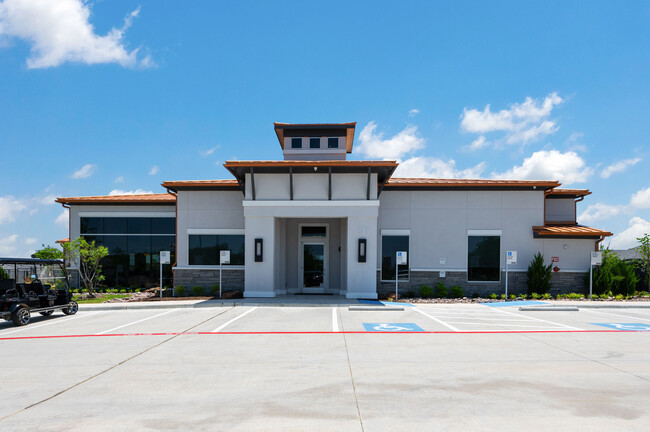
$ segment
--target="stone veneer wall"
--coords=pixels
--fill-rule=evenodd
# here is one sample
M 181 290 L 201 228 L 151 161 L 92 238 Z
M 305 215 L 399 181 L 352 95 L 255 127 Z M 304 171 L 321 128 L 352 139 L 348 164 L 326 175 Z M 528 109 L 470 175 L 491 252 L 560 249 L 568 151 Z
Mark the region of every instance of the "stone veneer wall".
M 421 286 L 425 284 L 435 289 L 438 282 L 442 282 L 448 289 L 454 285 L 462 286 L 465 296 L 470 297 L 476 294 L 482 297 L 486 297 L 493 293 L 501 294 L 505 292 L 505 271 L 501 276 L 501 282 L 495 283 L 490 282 L 478 283 L 467 282 L 467 272 L 446 272 L 446 277 L 440 279 L 438 271 L 411 271 L 409 282 L 399 282 L 399 289 L 400 295 L 404 295 L 411 290 L 415 295 L 419 294 Z M 561 272 L 552 274 L 552 281 L 551 294 L 574 292 L 584 293 L 584 278 L 586 273 L 574 273 Z M 509 272 L 508 288 L 509 294 L 527 293 L 527 277 L 526 272 Z M 380 282 L 380 272 L 377 271 L 377 291 L 380 296 L 395 292 L 395 282 Z
M 174 272 L 174 286 L 183 285 L 186 289 L 190 289 L 194 286 L 201 286 L 205 288 L 209 288 L 215 284 L 219 284 L 219 270 L 191 269 L 176 269 Z M 228 269 L 224 268 L 222 278 L 222 290 L 227 290 L 244 291 L 244 269 Z

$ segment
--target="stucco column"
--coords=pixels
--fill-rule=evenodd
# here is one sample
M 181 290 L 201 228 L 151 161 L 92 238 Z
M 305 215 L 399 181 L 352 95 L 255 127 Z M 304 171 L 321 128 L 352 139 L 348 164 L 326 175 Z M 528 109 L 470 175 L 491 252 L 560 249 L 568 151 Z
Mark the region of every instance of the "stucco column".
M 348 216 L 347 221 L 347 298 L 354 298 L 377 299 L 376 267 L 378 249 L 377 242 L 377 216 Z M 358 262 L 358 249 L 359 239 L 366 239 L 367 244 L 366 249 L 366 261 L 362 263 Z
M 245 284 L 244 297 L 275 297 L 274 288 L 275 282 L 274 278 L 275 240 L 275 224 L 274 217 L 267 216 L 263 217 L 255 217 L 245 216 Z M 263 259 L 260 263 L 255 261 L 255 239 L 262 239 L 263 243 Z

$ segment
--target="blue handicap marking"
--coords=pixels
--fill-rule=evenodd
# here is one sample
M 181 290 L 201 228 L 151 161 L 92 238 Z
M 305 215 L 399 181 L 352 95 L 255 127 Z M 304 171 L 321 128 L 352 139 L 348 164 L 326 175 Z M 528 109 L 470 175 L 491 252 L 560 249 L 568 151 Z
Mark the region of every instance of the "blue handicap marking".
M 364 327 L 366 331 L 377 332 L 423 332 L 424 330 L 416 324 L 412 323 L 363 323 Z
M 650 331 L 650 324 L 636 323 L 591 323 L 589 324 L 597 325 L 623 331 Z

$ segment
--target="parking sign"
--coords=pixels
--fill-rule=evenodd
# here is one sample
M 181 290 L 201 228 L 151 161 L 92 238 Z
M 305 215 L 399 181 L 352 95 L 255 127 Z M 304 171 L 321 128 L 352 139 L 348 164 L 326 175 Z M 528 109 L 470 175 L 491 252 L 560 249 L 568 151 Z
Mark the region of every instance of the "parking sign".
M 407 252 L 405 251 L 398 251 L 396 257 L 396 263 L 399 265 L 406 265 L 407 263 Z

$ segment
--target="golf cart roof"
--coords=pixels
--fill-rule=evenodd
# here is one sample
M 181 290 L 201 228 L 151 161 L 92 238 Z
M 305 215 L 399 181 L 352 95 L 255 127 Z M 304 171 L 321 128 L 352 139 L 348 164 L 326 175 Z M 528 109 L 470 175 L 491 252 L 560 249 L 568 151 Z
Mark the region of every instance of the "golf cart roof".
M 0 264 L 45 264 L 43 265 L 50 264 L 58 264 L 62 265 L 64 261 L 60 260 L 50 259 L 28 258 L 0 258 Z

